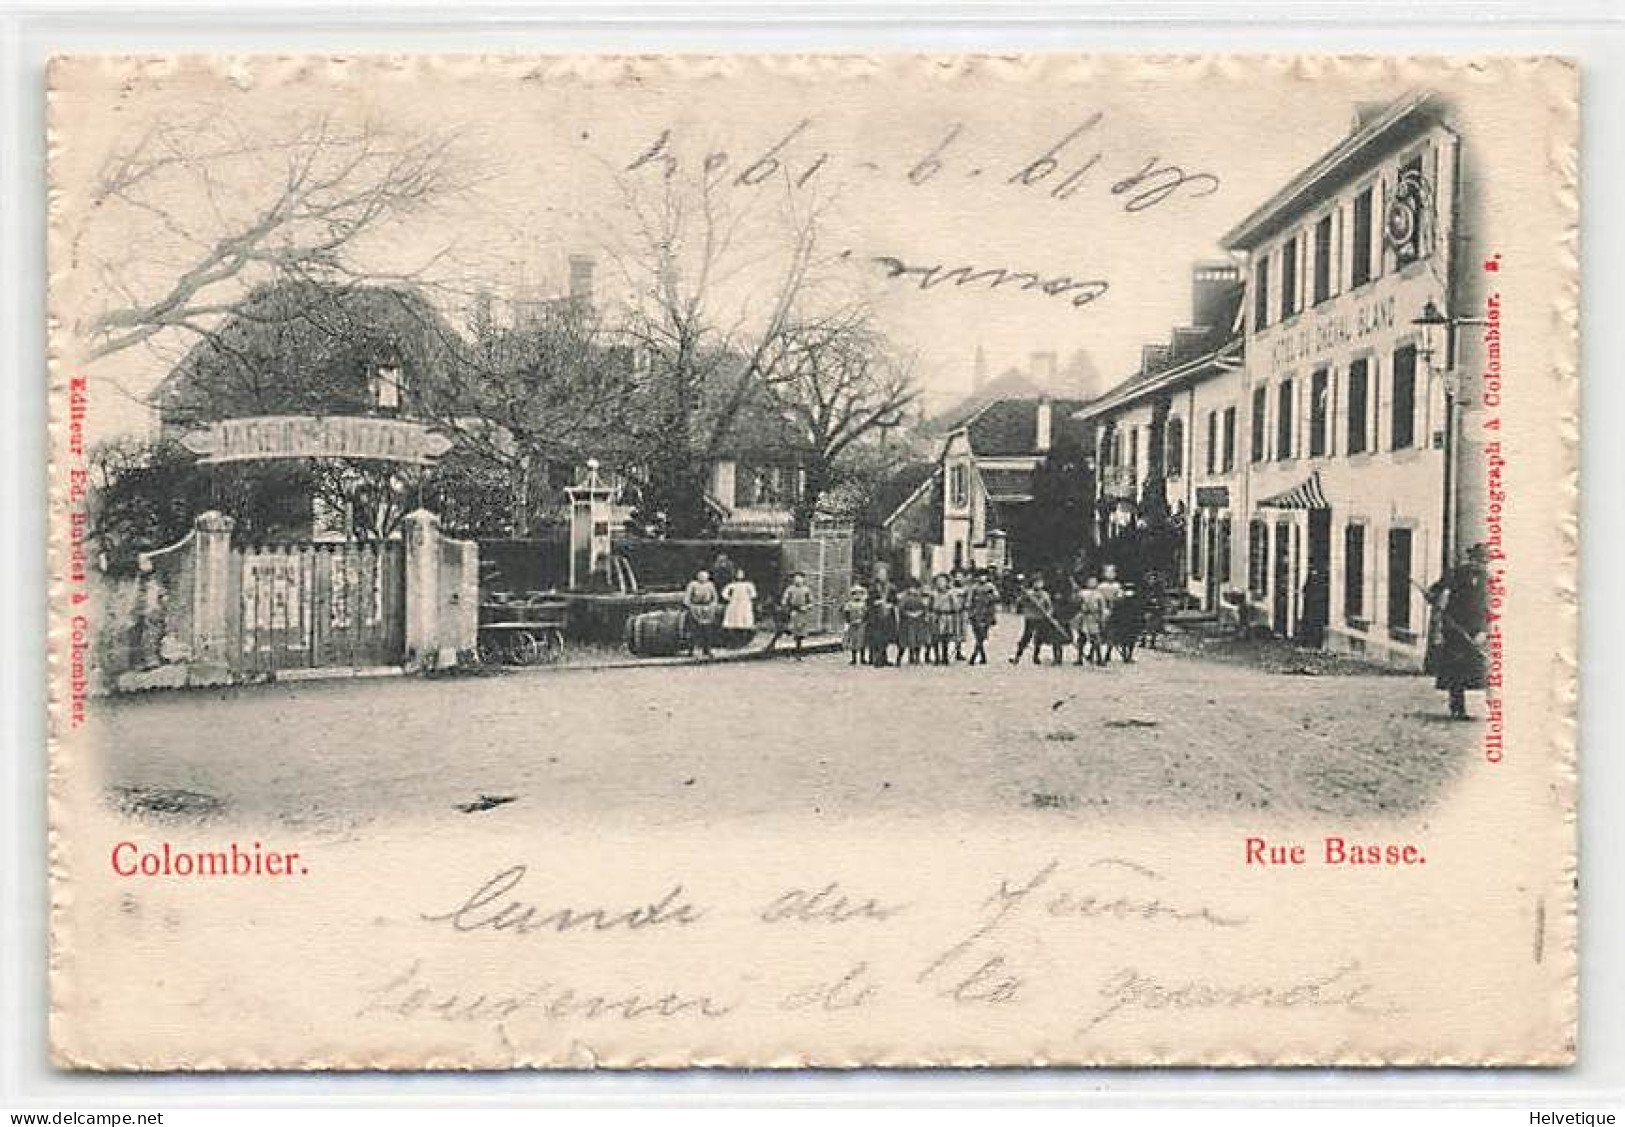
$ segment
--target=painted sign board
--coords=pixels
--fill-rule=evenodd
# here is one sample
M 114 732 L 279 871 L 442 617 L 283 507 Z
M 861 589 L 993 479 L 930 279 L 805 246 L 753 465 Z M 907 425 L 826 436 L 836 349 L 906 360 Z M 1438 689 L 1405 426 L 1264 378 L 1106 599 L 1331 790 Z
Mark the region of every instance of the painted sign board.
M 201 456 L 200 461 L 209 464 L 284 458 L 352 458 L 411 464 L 430 464 L 451 448 L 452 440 L 420 423 L 397 419 L 363 416 L 260 416 L 218 420 L 181 438 L 182 445 Z

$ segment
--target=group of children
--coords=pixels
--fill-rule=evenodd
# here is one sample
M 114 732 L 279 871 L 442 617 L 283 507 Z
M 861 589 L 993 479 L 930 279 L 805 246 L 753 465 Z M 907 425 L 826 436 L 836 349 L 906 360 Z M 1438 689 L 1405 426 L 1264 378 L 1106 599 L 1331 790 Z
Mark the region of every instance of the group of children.
M 1068 645 L 1076 646 L 1075 664 L 1108 665 L 1115 651 L 1125 663 L 1133 663 L 1135 649 L 1150 633 L 1146 601 L 1137 589 L 1119 581 L 1114 565 L 1104 565 L 1099 576 L 1065 578 L 1052 593 L 1043 575 L 1034 576 L 1025 583 L 1015 603 L 1025 625 L 1010 663 L 1018 665 L 1031 645 L 1031 662 L 1039 665 L 1043 648 L 1050 648 L 1054 665 L 1063 663 Z
M 988 663 L 986 641 L 997 621 L 999 603 L 1007 599 L 991 570 L 935 575 L 928 584 L 914 578 L 894 585 L 884 564 L 877 566 L 870 584 L 854 584 L 842 609 L 845 625 L 844 644 L 850 663 L 882 667 L 906 664 Z M 1053 664 L 1061 664 L 1068 646 L 1076 646 L 1076 664 L 1108 665 L 1114 650 L 1128 663 L 1147 627 L 1147 616 L 1139 592 L 1119 581 L 1114 566 L 1106 565 L 1100 574 L 1079 582 L 1069 576 L 1052 592 L 1041 574 L 1023 582 L 1013 603 L 1024 624 L 1011 664 L 1018 664 L 1030 648 L 1032 663 L 1039 664 L 1043 648 L 1051 649 Z
M 946 665 L 955 660 L 987 664 L 986 639 L 996 620 L 1000 591 L 987 573 L 936 575 L 928 585 L 912 578 L 900 587 L 892 583 L 884 565 L 879 565 L 869 585 L 854 584 L 843 607 L 846 651 L 852 664 L 866 663 L 875 667 L 922 663 Z M 973 642 L 969 655 L 965 651 L 967 640 Z

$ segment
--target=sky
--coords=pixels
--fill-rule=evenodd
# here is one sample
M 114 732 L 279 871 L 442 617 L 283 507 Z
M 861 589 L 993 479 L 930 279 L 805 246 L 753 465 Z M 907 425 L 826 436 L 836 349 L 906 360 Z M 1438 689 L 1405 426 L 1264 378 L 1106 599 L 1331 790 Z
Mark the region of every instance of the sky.
M 811 301 L 868 300 L 897 348 L 911 357 L 931 407 L 968 392 L 978 347 L 994 375 L 1038 352 L 1088 352 L 1109 384 L 1135 370 L 1141 346 L 1188 319 L 1190 267 L 1220 257 L 1219 236 L 1347 133 L 1356 103 L 1399 96 L 1406 88 L 1378 63 L 1332 73 L 1311 63 L 1194 59 L 1153 61 L 1064 57 L 1017 59 L 548 60 L 239 61 L 231 67 L 157 62 L 136 78 L 90 67 L 57 72 L 53 107 L 61 241 L 73 248 L 55 306 L 74 327 L 96 310 L 159 293 L 202 247 L 242 223 L 278 185 L 276 142 L 321 113 L 342 128 L 368 123 L 394 137 L 451 133 L 474 186 L 376 232 L 356 257 L 383 271 L 427 268 L 449 304 L 477 289 L 563 291 L 569 254 L 593 254 L 603 299 L 624 297 L 626 251 L 635 227 L 628 201 L 654 206 L 668 189 L 692 209 L 701 179 L 711 179 L 713 206 L 737 224 L 726 279 L 709 290 L 718 323 L 759 321 L 781 275 L 790 216 L 816 210 L 821 263 Z M 230 129 L 245 151 L 207 170 L 180 168 L 138 208 L 114 200 L 95 207 L 89 191 L 110 157 L 160 121 L 172 137 Z M 138 402 L 196 337 L 177 329 L 91 365 L 102 429 L 140 429 L 148 415 Z M 1050 285 L 930 282 L 930 268 L 1029 272 Z M 240 294 L 241 278 L 217 288 L 222 304 Z M 699 226 L 690 220 L 683 238 L 692 253 Z

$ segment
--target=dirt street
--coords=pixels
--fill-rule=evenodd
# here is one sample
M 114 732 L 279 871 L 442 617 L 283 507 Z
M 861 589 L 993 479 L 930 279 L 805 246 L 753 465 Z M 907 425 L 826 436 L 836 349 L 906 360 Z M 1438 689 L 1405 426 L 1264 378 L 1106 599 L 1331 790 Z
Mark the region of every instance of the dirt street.
M 1091 819 L 1118 809 L 1147 811 L 1272 810 L 1355 818 L 1414 810 L 1433 799 L 1467 758 L 1480 725 L 1446 722 L 1439 694 L 1421 677 L 1292 675 L 1159 653 L 1144 653 L 1132 667 L 981 667 L 852 669 L 840 655 L 703 667 L 509 674 L 471 678 L 348 680 L 118 699 L 101 708 L 109 801 L 146 820 L 211 818 L 339 833 L 379 820 L 476 817 L 509 801 L 536 817 L 628 819 L 647 824 L 770 818 L 780 815 L 930 817 L 934 811 Z

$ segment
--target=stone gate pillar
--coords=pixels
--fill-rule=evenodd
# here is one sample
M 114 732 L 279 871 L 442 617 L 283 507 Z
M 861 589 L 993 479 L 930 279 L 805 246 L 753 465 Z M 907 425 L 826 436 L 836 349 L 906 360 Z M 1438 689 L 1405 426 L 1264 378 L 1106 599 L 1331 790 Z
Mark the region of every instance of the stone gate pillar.
M 421 668 L 439 661 L 439 613 L 440 521 L 437 515 L 424 509 L 417 509 L 403 518 L 404 540 L 405 661 L 409 667 Z
M 225 668 L 230 662 L 229 644 L 231 616 L 230 593 L 231 538 L 235 525 L 234 518 L 216 511 L 208 511 L 198 515 L 194 522 L 194 565 L 192 631 L 192 662 L 200 666 Z

